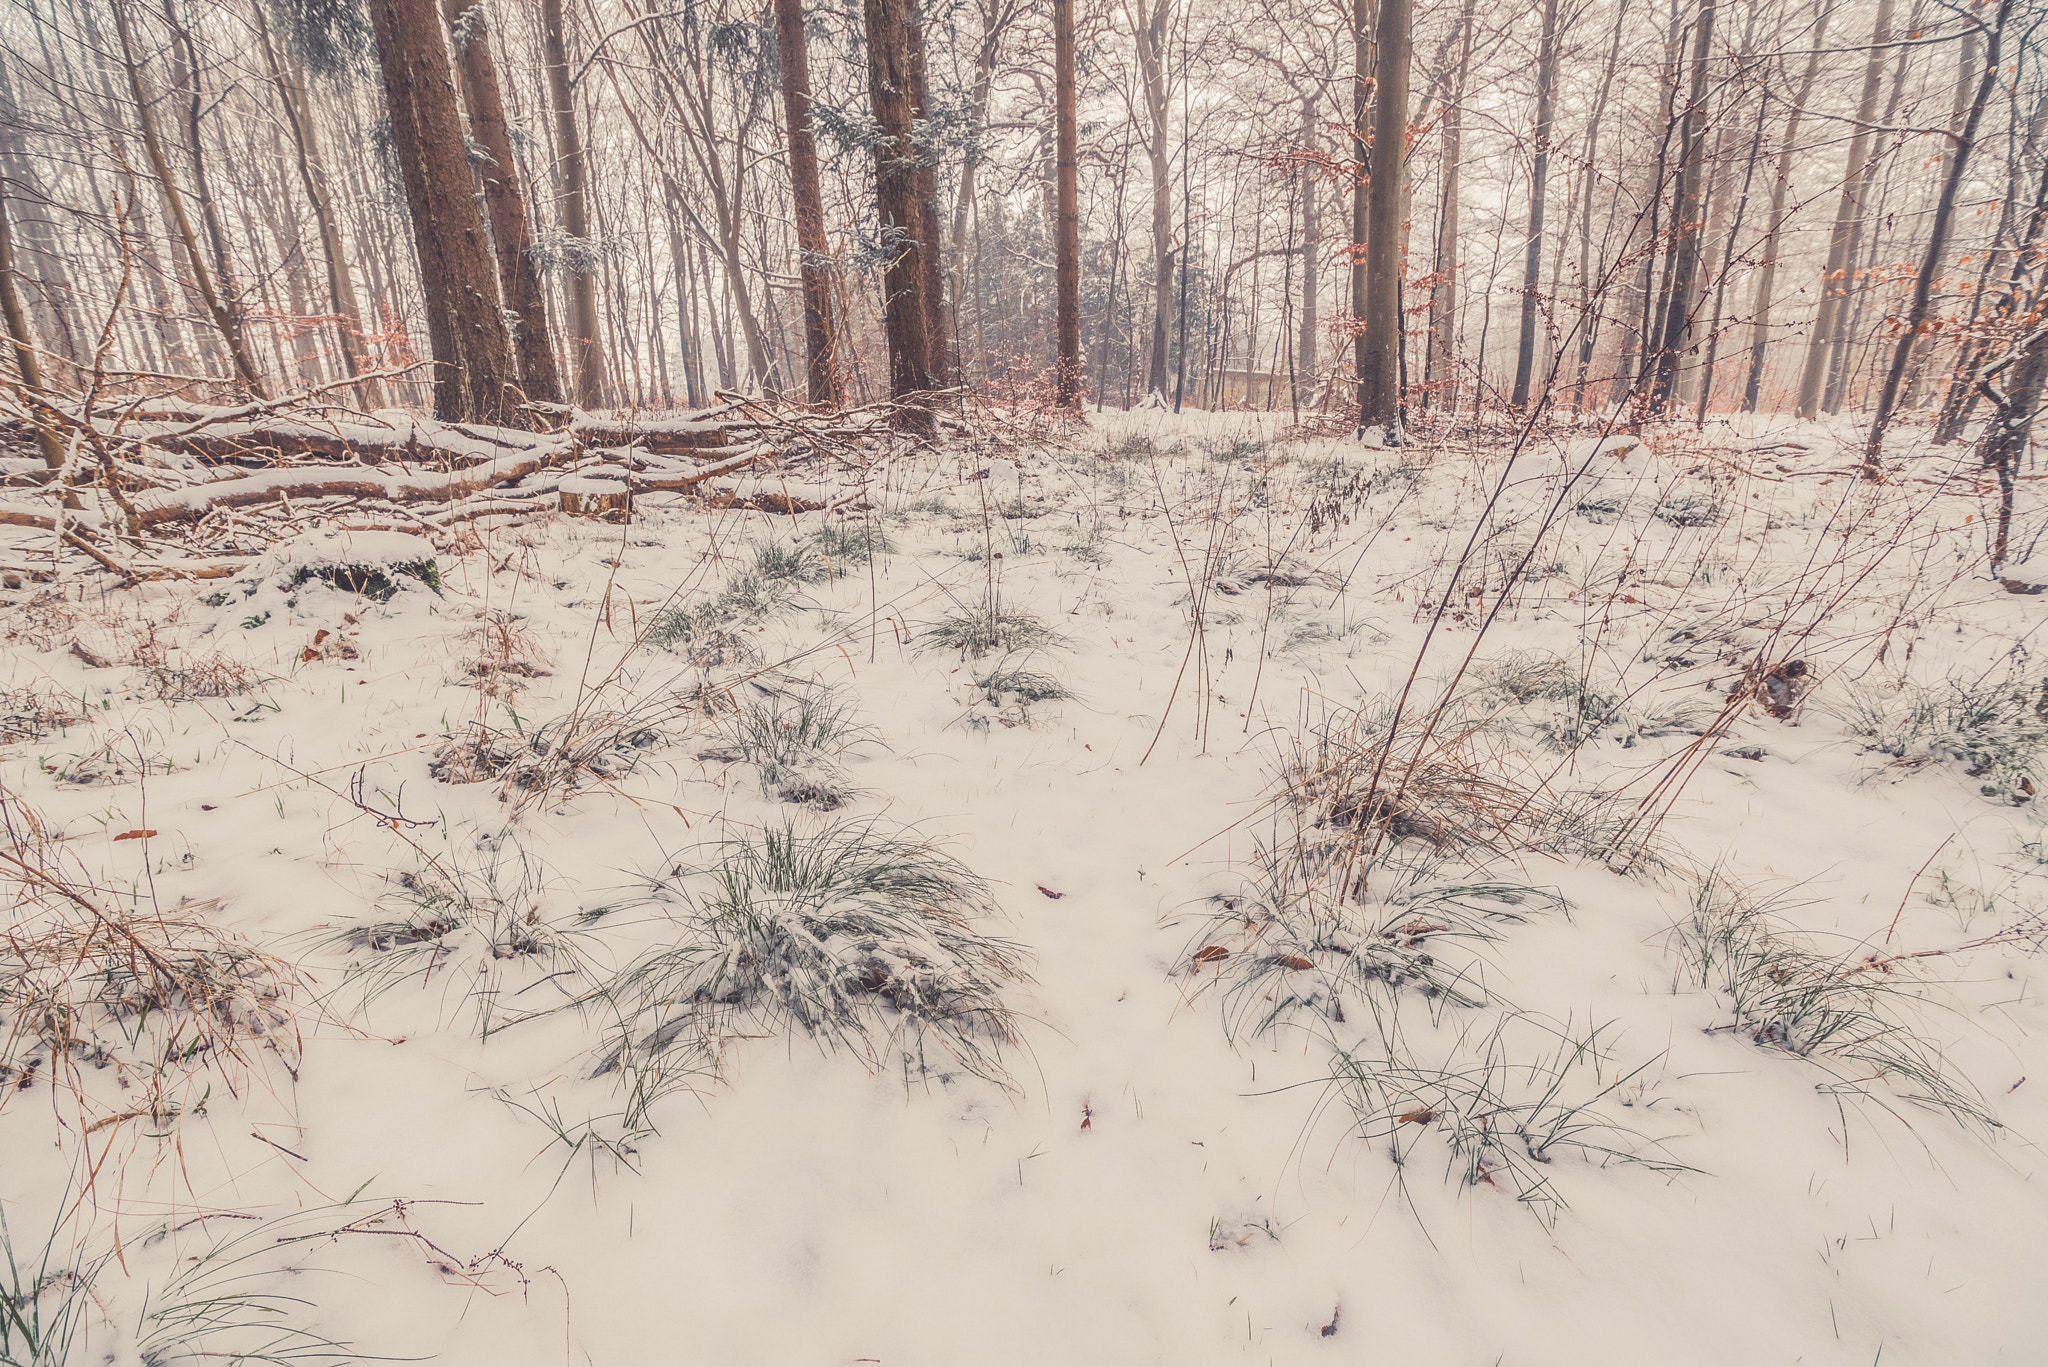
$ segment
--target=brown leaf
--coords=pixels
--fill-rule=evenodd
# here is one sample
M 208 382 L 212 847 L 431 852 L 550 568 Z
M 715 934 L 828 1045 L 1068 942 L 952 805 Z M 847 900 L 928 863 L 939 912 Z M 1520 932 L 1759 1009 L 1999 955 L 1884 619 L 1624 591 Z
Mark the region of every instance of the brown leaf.
M 1229 951 L 1221 946 L 1211 945 L 1198 950 L 1193 957 L 1196 963 L 1207 963 L 1222 960 L 1228 956 Z
M 1312 961 L 1303 957 L 1291 955 L 1280 955 L 1276 961 L 1286 968 L 1299 971 L 1312 969 L 1314 965 Z
M 105 668 L 110 667 L 111 662 L 79 641 L 74 640 L 70 648 L 70 653 L 91 668 Z
M 133 829 L 113 836 L 113 841 L 121 841 L 154 837 L 158 832 L 153 829 Z
M 1037 885 L 1037 889 L 1047 898 L 1057 900 L 1063 898 L 1066 894 L 1054 891 L 1042 885 Z
M 322 658 L 321 652 L 313 648 L 309 647 L 302 651 L 301 662 L 311 662 L 316 661 Z
M 1420 918 L 1396 929 L 1394 933 L 1401 936 L 1418 937 L 1450 929 L 1447 925 Z
M 1436 1118 L 1435 1112 L 1427 1108 L 1420 1108 L 1400 1115 L 1397 1119 L 1397 1123 L 1403 1123 L 1428 1124 Z

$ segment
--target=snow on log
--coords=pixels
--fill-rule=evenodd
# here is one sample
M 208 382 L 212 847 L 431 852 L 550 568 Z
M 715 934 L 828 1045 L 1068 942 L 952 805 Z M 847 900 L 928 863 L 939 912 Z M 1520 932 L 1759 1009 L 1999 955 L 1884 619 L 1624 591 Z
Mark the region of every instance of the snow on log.
M 700 452 L 705 449 L 726 446 L 731 440 L 732 428 L 729 424 L 692 418 L 664 419 L 604 420 L 580 414 L 571 424 L 570 431 L 582 445 L 594 447 L 639 447 L 654 455 Z
M 368 468 L 340 470 L 329 467 L 306 467 L 267 471 L 245 477 L 138 495 L 134 500 L 141 523 L 146 526 L 199 517 L 216 508 L 242 507 L 288 500 L 339 496 L 382 499 L 398 503 L 447 501 L 530 474 L 546 465 L 549 453 L 541 452 L 518 456 L 501 456 L 487 463 L 445 473 L 425 472 L 390 474 Z

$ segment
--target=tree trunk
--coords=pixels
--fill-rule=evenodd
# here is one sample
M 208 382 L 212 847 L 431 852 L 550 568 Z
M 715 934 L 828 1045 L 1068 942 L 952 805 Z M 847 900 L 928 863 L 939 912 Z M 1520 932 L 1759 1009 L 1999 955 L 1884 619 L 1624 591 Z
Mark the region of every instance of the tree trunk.
M 830 249 L 826 231 L 811 110 L 812 98 L 802 0 L 773 0 L 780 60 L 803 307 L 808 401 L 837 408 L 841 403 L 840 386 L 835 364 L 831 306 Z
M 567 273 L 570 310 L 569 350 L 576 405 L 587 409 L 601 406 L 604 400 L 604 356 L 597 299 L 597 244 L 590 235 L 587 161 L 576 120 L 567 55 L 562 0 L 541 0 L 541 28 L 556 155 L 561 182 L 561 223 L 565 235 L 563 267 Z
M 1756 411 L 1766 361 L 1778 259 L 1787 212 L 1787 201 L 1794 162 L 1794 154 L 1801 117 L 1817 78 L 1827 28 L 1834 6 L 1834 0 L 1823 0 L 1809 43 L 1811 49 L 1798 89 L 1791 104 L 1779 150 L 1771 191 L 1768 224 L 1762 245 L 1762 255 L 1752 310 L 1753 329 L 1742 411 Z
M 1875 115 L 1895 0 L 1879 0 L 1858 110 L 1856 130 L 1851 138 L 1842 188 L 1821 281 L 1821 298 L 1809 342 L 1796 407 L 1797 416 L 1810 419 L 1818 415 L 1837 316 L 1847 300 L 1849 251 L 1855 224 L 1861 210 L 1861 183 L 1869 142 L 1869 128 Z
M 1966 119 L 1970 97 L 1981 68 L 1980 34 L 1973 30 L 1965 34 L 1960 49 L 1957 73 L 1953 90 L 1950 126 L 1952 133 L 1960 133 Z M 1924 395 L 1935 339 L 1930 333 L 1916 339 L 1904 404 L 1908 408 L 1918 408 L 1925 400 Z M 1938 165 L 1937 183 L 1946 173 L 1948 161 L 1952 153 L 1952 145 L 1945 140 L 1942 158 Z M 2004 207 L 2010 216 L 2011 197 L 2007 196 Z
M 918 240 L 923 302 L 926 313 L 927 352 L 932 388 L 947 388 L 958 371 L 952 357 L 950 321 L 946 310 L 937 181 L 937 153 L 934 147 L 919 144 L 915 151 L 915 229 Z M 922 121 L 929 127 L 933 114 L 930 98 L 922 16 L 915 4 L 906 9 L 907 20 L 904 35 L 911 84 L 910 93 L 913 128 Z
M 1992 91 L 1999 85 L 2002 34 L 2015 0 L 2001 0 L 1992 25 L 1986 35 L 1985 66 L 1961 133 L 1957 136 L 1934 212 L 1923 262 L 1915 280 L 1912 296 L 1878 400 L 1861 468 L 1864 478 L 1881 478 L 1882 443 L 1897 402 L 1900 385 L 1915 340 L 1928 322 L 1932 286 L 1946 247 L 1960 183 L 1966 171 L 1981 120 Z
M 1702 159 L 1706 118 L 1707 72 L 1717 0 L 1704 0 L 1696 23 L 1690 92 L 1682 123 L 1680 167 L 1672 195 L 1672 247 L 1670 283 L 1647 410 L 1661 416 L 1671 399 L 1680 358 L 1689 345 L 1694 287 L 1700 269 L 1704 178 Z
M 44 401 L 43 381 L 37 352 L 17 287 L 17 262 L 10 219 L 4 198 L 0 198 L 0 321 L 4 321 L 11 341 L 19 378 L 18 385 L 23 406 L 33 412 L 35 404 Z M 53 471 L 61 471 L 65 462 L 64 450 L 54 428 L 43 421 L 33 425 L 36 445 L 46 467 Z M 64 496 L 65 507 L 79 507 L 78 496 L 67 490 Z
M 1405 153 L 1410 56 L 1410 17 L 1412 0 L 1379 0 L 1374 36 L 1376 60 L 1367 235 L 1365 297 L 1359 382 L 1360 429 L 1380 427 L 1390 445 L 1401 444 L 1401 368 L 1403 340 L 1400 300 L 1401 263 L 1399 252 L 1401 193 Z
M 927 394 L 933 388 L 918 204 L 918 149 L 913 138 L 910 57 L 906 34 L 911 20 L 909 0 L 863 0 L 871 108 L 880 134 L 874 148 L 880 232 L 889 259 L 883 275 L 884 325 L 890 360 L 891 396 L 899 405 L 895 420 L 904 429 L 928 435 L 935 428 Z
M 1167 35 L 1170 16 L 1169 0 L 1156 0 L 1157 7 L 1147 13 L 1144 0 L 1139 0 L 1137 42 L 1150 135 L 1145 147 L 1152 178 L 1151 230 L 1154 258 L 1154 299 L 1147 381 L 1150 392 L 1163 395 L 1168 385 L 1168 342 L 1173 319 L 1173 286 L 1175 254 L 1171 228 L 1170 155 L 1167 140 L 1168 96 L 1165 68 Z
M 278 90 L 292 142 L 296 170 L 312 208 L 323 257 L 329 297 L 337 317 L 336 330 L 344 372 L 355 379 L 371 369 L 364 346 L 362 318 L 328 184 L 319 162 L 316 126 L 301 74 L 287 69 L 277 53 L 261 2 L 251 8 L 270 75 Z M 355 385 L 357 401 L 364 409 L 373 410 L 384 404 L 381 386 L 372 378 Z
M 1073 0 L 1053 0 L 1057 193 L 1056 242 L 1056 331 L 1055 402 L 1060 408 L 1080 408 L 1085 378 L 1080 354 L 1078 148 Z
M 445 39 L 433 0 L 369 0 L 395 150 L 401 167 L 434 363 L 433 407 L 437 419 L 513 426 L 527 425 L 517 399 L 516 370 L 498 301 L 495 268 L 475 194 Z
M 1821 405 L 1823 413 L 1838 413 L 1846 400 L 1852 372 L 1858 359 L 1856 338 L 1861 335 L 1861 317 L 1871 298 L 1870 283 L 1883 245 L 1873 243 L 1866 258 L 1866 224 L 1883 220 L 1892 179 L 1889 168 L 1873 204 L 1870 185 L 1883 157 L 1881 147 L 1874 147 L 1860 175 L 1857 210 L 1852 222 L 1841 280 L 1842 302 L 1837 305 L 1829 348 L 1829 358 Z M 1900 47 L 1890 86 L 1890 94 L 1875 123 L 1880 127 L 1894 126 L 1906 85 L 1907 63 L 1913 49 Z M 1938 186 L 1946 168 L 1934 178 Z
M 1454 414 L 1457 408 L 1456 351 L 1458 338 L 1457 307 L 1461 253 L 1459 235 L 1462 156 L 1462 112 L 1471 56 L 1476 0 L 1465 0 L 1460 19 L 1458 62 L 1442 117 L 1442 189 L 1430 306 L 1431 333 L 1425 366 L 1424 406 L 1428 406 L 1442 390 L 1442 407 Z
M 1592 247 L 1595 190 L 1600 178 L 1595 173 L 1602 124 L 1611 94 L 1628 6 L 1625 0 L 1617 7 L 1614 30 L 1587 131 L 1578 271 L 1580 296 L 1579 343 L 1571 409 L 1575 415 L 1583 411 L 1586 388 L 1599 334 L 1601 284 L 1596 278 Z M 1605 275 L 1604 244 L 1597 273 Z
M 1318 278 L 1321 258 L 1320 217 L 1320 179 L 1314 161 L 1297 167 L 1302 218 L 1301 264 L 1302 278 L 1295 361 L 1293 403 L 1296 410 L 1313 403 L 1319 369 L 1319 346 L 1320 334 Z M 1303 151 L 1311 151 L 1317 146 L 1317 97 L 1313 86 L 1302 98 L 1300 141 Z
M 1552 108 L 1558 61 L 1557 0 L 1544 0 L 1536 79 L 1536 115 L 1529 216 L 1529 228 L 1524 271 L 1516 372 L 1510 404 L 1517 409 L 1527 408 L 1535 359 L 1539 306 L 1541 255 L 1543 243 L 1545 200 L 1553 116 Z
M 194 285 L 223 340 L 236 375 L 243 388 L 259 399 L 268 397 L 259 372 L 247 348 L 239 320 L 220 295 L 201 250 L 182 195 L 178 190 L 144 81 L 128 15 L 128 0 L 114 0 L 112 7 L 125 70 L 148 156 L 160 183 L 167 213 L 193 272 Z
M 512 341 L 526 399 L 535 403 L 562 404 L 563 392 L 549 325 L 545 291 L 532 255 L 533 241 L 487 27 L 487 11 L 478 0 L 441 0 L 453 39 L 456 67 L 470 132 L 488 160 L 479 168 L 504 306 L 519 320 Z

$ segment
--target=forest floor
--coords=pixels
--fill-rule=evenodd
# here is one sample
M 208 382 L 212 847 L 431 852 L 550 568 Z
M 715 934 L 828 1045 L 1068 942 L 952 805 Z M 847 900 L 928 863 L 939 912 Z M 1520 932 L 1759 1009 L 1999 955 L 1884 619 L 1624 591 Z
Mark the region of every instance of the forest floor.
M 1883 485 L 1853 479 L 1858 433 L 1781 418 L 1633 439 L 1576 436 L 1387 450 L 1281 435 L 1274 418 L 1134 412 L 1037 444 L 964 439 L 870 474 L 865 502 L 791 518 L 653 496 L 626 526 L 554 516 L 473 536 L 420 579 L 419 542 L 387 531 L 302 539 L 229 581 L 14 591 L 0 610 L 9 918 L 0 946 L 0 1296 L 25 1309 L 0 1354 L 39 1363 L 173 1361 L 200 1351 L 299 1361 L 430 1358 L 451 1364 L 856 1363 L 1952 1364 L 2038 1361 L 2047 1333 L 2048 998 L 2034 992 L 2048 930 L 2048 697 L 2036 653 L 2048 597 L 2007 590 L 1983 568 L 1987 498 L 1963 454 L 1898 443 L 1902 473 Z

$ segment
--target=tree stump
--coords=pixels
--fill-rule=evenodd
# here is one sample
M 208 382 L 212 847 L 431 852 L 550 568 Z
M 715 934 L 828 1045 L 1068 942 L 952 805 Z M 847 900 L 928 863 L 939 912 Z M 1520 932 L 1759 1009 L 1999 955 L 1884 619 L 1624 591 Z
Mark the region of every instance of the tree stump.
M 560 504 L 562 511 L 569 515 L 612 521 L 624 521 L 630 518 L 631 504 L 630 488 L 622 481 L 586 475 L 570 475 L 559 484 Z

